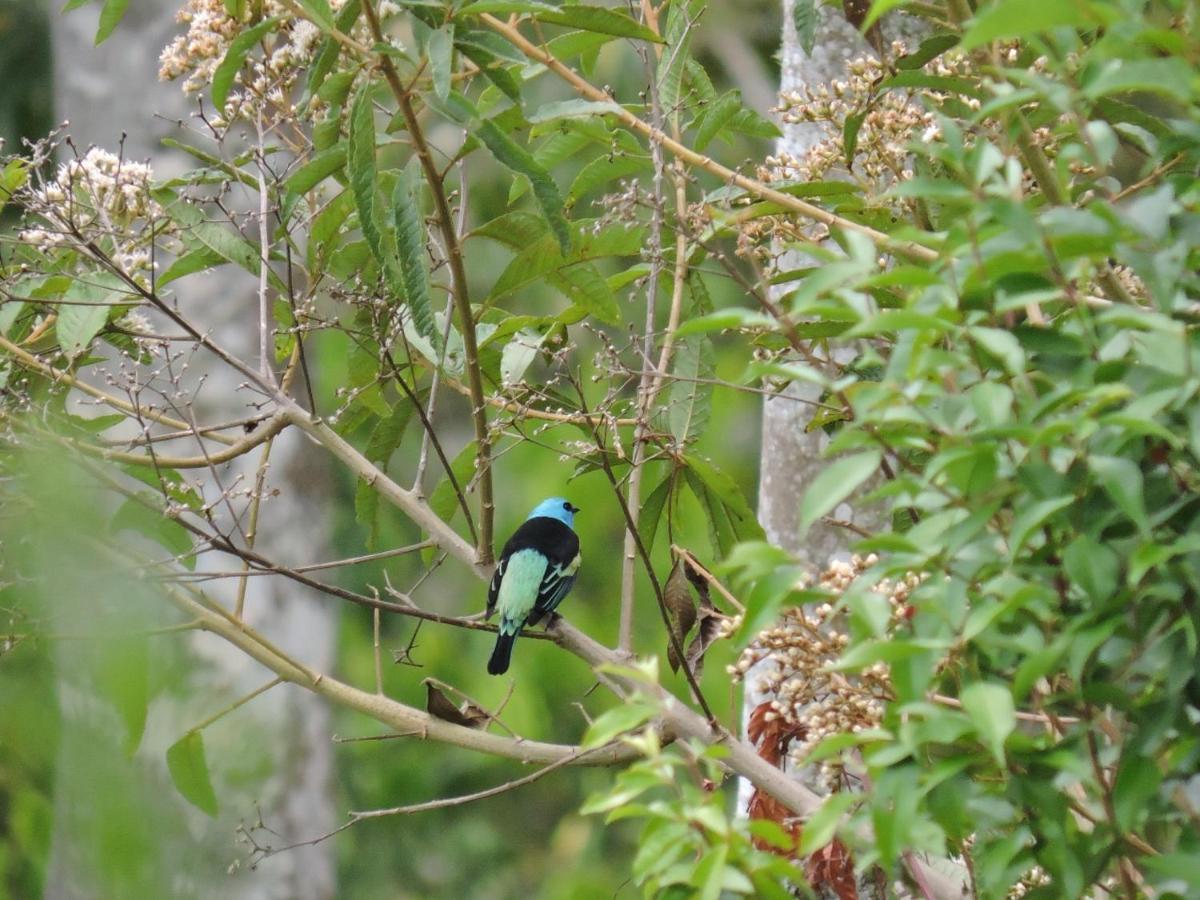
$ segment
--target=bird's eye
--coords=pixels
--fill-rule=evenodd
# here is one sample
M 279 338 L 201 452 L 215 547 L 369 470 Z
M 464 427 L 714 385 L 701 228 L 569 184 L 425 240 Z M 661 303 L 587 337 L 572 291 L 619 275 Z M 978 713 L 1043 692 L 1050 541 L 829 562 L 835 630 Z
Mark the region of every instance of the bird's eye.
M 569 511 L 570 510 L 570 506 L 569 502 L 564 502 L 563 507 L 563 508 Z

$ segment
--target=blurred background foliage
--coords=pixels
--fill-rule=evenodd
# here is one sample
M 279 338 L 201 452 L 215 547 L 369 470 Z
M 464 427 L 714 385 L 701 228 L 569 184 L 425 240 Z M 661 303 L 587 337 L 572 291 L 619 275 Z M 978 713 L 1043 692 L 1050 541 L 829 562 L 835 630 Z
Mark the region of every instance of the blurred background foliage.
M 22 640 L 15 596 L 24 566 L 35 566 L 50 539 L 107 527 L 78 476 L 39 457 L 27 469 L 10 459 L 0 484 L 0 885 L 0 899 L 40 896 L 54 829 L 56 783 L 70 786 L 74 816 L 103 866 L 96 897 L 167 897 L 184 891 L 198 817 L 168 784 L 138 784 L 119 723 L 100 722 L 90 746 L 61 754 L 56 742 L 61 694 L 74 679 L 96 679 L 108 656 L 90 660 L 78 652 L 86 640 Z M 604 898 L 637 893 L 628 876 L 638 826 L 578 814 L 584 799 L 612 780 L 611 771 L 561 771 L 515 792 L 462 807 L 361 823 L 336 837 L 338 897 Z M 492 636 L 426 624 L 415 634 L 412 619 L 383 617 L 385 654 L 410 652 L 415 665 L 397 664 L 385 669 L 385 690 L 400 700 L 423 708 L 426 676 L 449 682 L 493 708 L 511 691 L 504 718 L 518 732 L 548 741 L 577 742 L 587 721 L 607 706 L 606 698 L 588 694 L 595 682 L 584 663 L 540 640 L 522 640 L 510 678 L 492 679 L 484 671 Z M 622 518 L 602 472 L 574 473 L 570 459 L 552 465 L 549 451 L 527 442 L 504 454 L 496 463 L 498 544 L 547 495 L 564 494 L 583 509 L 577 523 L 585 558 L 579 581 L 563 612 L 575 624 L 603 643 L 616 643 Z M 338 809 L 367 809 L 470 793 L 519 776 L 524 769 L 511 761 L 400 739 L 336 744 Z M 0 0 L 0 135 L 11 153 L 23 139 L 43 136 L 55 121 L 49 17 L 60 11 L 35 0 Z M 780 11 L 772 1 L 711 5 L 696 36 L 696 51 L 719 90 L 736 87 L 762 113 L 774 99 Z M 754 497 L 760 407 L 753 393 L 714 391 L 710 425 L 695 451 L 712 458 Z M 93 577 L 105 568 L 82 544 L 70 549 L 71 562 L 53 608 L 76 638 L 114 598 L 127 599 L 128 586 Z M 342 611 L 335 677 L 367 686 L 374 680 L 370 611 L 350 606 Z M 318 408 L 333 408 L 337 388 L 347 383 L 348 339 L 332 330 L 316 335 L 309 346 Z M 353 479 L 337 468 L 336 493 L 327 513 L 335 520 L 334 558 L 366 553 L 371 531 L 356 519 Z M 449 564 L 421 592 L 428 607 L 458 613 L 484 607 L 483 585 Z M 337 582 L 351 589 L 410 584 L 431 558 L 401 558 L 341 569 Z M 471 221 L 483 224 L 504 212 L 510 175 L 498 169 L 472 169 Z M 733 722 L 739 703 L 724 671 L 732 650 L 718 644 L 709 655 L 702 686 L 719 717 Z M 163 680 L 172 667 L 187 666 L 185 642 L 152 638 L 139 659 L 154 671 L 150 685 L 182 684 L 181 674 Z M 631 95 L 645 79 L 623 53 L 605 51 L 598 59 L 592 81 Z M 690 496 L 683 498 L 674 539 L 713 563 L 705 515 Z M 451 458 L 471 437 L 466 399 L 446 391 L 438 416 Z M 382 503 L 375 545 L 381 549 L 420 541 L 413 525 Z M 739 380 L 750 348 L 716 340 L 716 376 Z M 662 652 L 665 638 L 654 607 L 639 609 L 636 647 Z M 388 470 L 400 480 L 414 469 L 421 435 L 412 423 Z M 339 708 L 334 729 L 339 739 L 380 735 L 379 724 Z M 496 244 L 491 272 L 482 246 L 476 246 L 471 280 L 489 285 L 511 254 Z M 210 745 L 237 741 L 237 712 L 204 730 Z M 742 136 L 742 145 L 722 151 L 732 161 L 762 159 L 769 143 Z M 264 782 L 268 773 L 239 751 L 236 777 Z M 555 301 L 544 287 L 526 296 L 530 314 Z M 584 436 L 564 426 L 538 438 L 549 445 Z M 663 579 L 670 565 L 664 528 L 654 554 Z M 248 850 L 229 833 L 228 862 L 246 861 Z M 163 703 L 184 702 L 167 687 L 151 707 L 151 723 Z M 737 287 L 717 279 L 714 299 L 720 306 Z M 582 201 L 571 214 L 578 219 L 602 213 Z M 645 478 L 647 492 L 664 476 L 652 463 Z M 157 49 L 146 47 L 146 77 L 152 77 Z M 590 351 L 577 354 L 587 383 Z M 214 710 L 233 698 L 213 697 L 205 706 Z M 649 596 L 649 586 L 639 569 L 639 595 Z M 227 764 L 210 752 L 214 770 Z M 256 811 L 240 811 L 249 826 Z M 665 682 L 682 689 L 681 675 Z M 28 613 L 28 590 L 18 604 Z

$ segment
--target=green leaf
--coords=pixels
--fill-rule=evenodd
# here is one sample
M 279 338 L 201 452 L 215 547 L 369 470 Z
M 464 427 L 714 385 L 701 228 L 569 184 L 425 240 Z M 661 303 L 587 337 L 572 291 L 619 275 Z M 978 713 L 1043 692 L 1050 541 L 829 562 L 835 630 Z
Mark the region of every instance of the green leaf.
M 327 37 L 309 71 L 306 89 L 310 96 L 318 92 L 334 67 L 343 47 L 332 37 Z M 335 23 L 338 30 L 345 34 L 350 33 L 361 11 L 361 0 L 347 0 L 337 15 Z
M 243 67 L 247 55 L 262 38 L 279 24 L 281 17 L 273 17 L 264 20 L 239 34 L 230 44 L 224 57 L 214 72 L 212 80 L 212 100 L 217 109 L 223 111 L 230 91 L 237 75 Z
M 187 275 L 218 266 L 226 262 L 225 258 L 205 245 L 196 249 L 190 250 L 177 258 L 157 279 L 157 285 L 161 287 Z
M 521 329 L 505 346 L 502 352 L 500 365 L 501 383 L 505 386 L 510 386 L 521 382 L 525 372 L 535 359 L 544 339 L 544 335 L 532 329 Z
M 671 387 L 667 405 L 671 432 L 678 444 L 683 445 L 693 441 L 701 435 L 707 426 L 711 411 L 713 384 L 703 382 L 713 375 L 713 351 L 711 341 L 704 336 L 681 339 L 677 345 L 673 368 L 673 377 L 677 379 Z
M 215 818 L 218 813 L 217 799 L 211 783 L 206 759 L 202 735 L 199 731 L 190 731 L 167 750 L 167 762 L 168 770 L 177 789 L 185 799 L 210 816 Z
M 610 8 L 571 4 L 558 7 L 552 7 L 553 11 L 541 9 L 534 13 L 535 18 L 545 23 L 569 26 L 580 30 L 636 39 L 657 43 L 664 43 L 663 39 L 648 28 L 632 19 L 629 15 Z
M 1008 736 L 1014 731 L 1016 724 L 1015 709 L 1012 696 L 1008 688 L 995 684 L 978 682 L 968 685 L 962 692 L 959 699 L 982 741 L 990 750 L 998 766 L 1003 768 L 1005 764 L 1004 744 Z
M 460 506 L 453 482 L 444 475 L 431 495 L 429 501 L 430 508 L 442 521 L 449 521 Z M 451 462 L 451 469 L 460 488 L 465 491 L 475 470 L 477 452 L 475 443 L 470 441 Z
M 1151 802 L 1158 791 L 1163 779 L 1156 759 L 1143 757 L 1131 748 L 1127 747 L 1122 757 L 1113 786 L 1112 802 L 1117 827 L 1121 833 L 1128 833 L 1139 827 L 1151 808 Z
M 1034 531 L 1039 528 L 1055 513 L 1074 502 L 1074 496 L 1067 495 L 1038 502 L 1023 508 L 1013 521 L 1009 537 L 1009 559 L 1014 560 Z
M 844 121 L 843 130 L 843 157 L 848 167 L 852 167 L 857 147 L 858 138 L 861 127 L 866 117 L 866 112 L 848 115 Z
M 1080 0 L 998 0 L 983 8 L 982 12 L 973 19 L 962 39 L 960 46 L 965 52 L 997 39 L 1026 38 L 1059 26 L 1080 27 L 1096 24 L 1088 9 L 1088 5 Z
M 178 557 L 189 557 L 193 548 L 191 535 L 182 525 L 143 502 L 130 498 L 124 502 L 113 517 L 110 528 L 114 534 L 124 530 L 132 530 L 142 534 L 160 544 L 172 554 Z M 194 568 L 195 560 L 191 557 L 189 568 Z
M 638 530 L 647 549 L 652 550 L 662 514 L 669 496 L 674 478 L 673 473 L 668 473 L 643 502 L 637 518 Z
M 94 674 L 96 688 L 99 694 L 115 706 L 125 730 L 124 751 L 130 757 L 136 752 L 144 733 L 150 695 L 148 638 L 142 637 L 119 637 L 105 636 L 99 639 Z
M 586 119 L 619 113 L 622 107 L 612 101 L 592 101 L 577 99 L 541 104 L 526 120 L 532 125 L 542 124 L 553 121 L 576 119 Z
M 99 19 L 98 28 L 95 38 L 95 45 L 97 46 L 104 42 L 114 31 L 124 16 L 130 0 L 105 0 Z
M 396 243 L 401 271 L 401 279 L 413 321 L 419 334 L 426 338 L 436 350 L 442 341 L 433 314 L 429 274 L 426 263 L 426 233 L 419 200 L 421 183 L 418 163 L 414 158 L 397 181 L 393 197 Z
M 1095 455 L 1088 457 L 1088 465 L 1105 490 L 1125 515 L 1132 519 L 1142 533 L 1147 534 L 1150 528 L 1146 510 L 1143 492 L 1144 479 L 1140 468 L 1136 462 L 1127 458 Z
M 379 534 L 379 521 L 380 495 L 369 482 L 361 478 L 356 481 L 354 502 L 355 506 L 355 520 L 367 530 L 367 534 L 365 542 L 368 551 L 374 552 L 378 548 Z
M 564 214 L 564 204 L 559 189 L 549 174 L 526 149 L 520 146 L 491 120 L 484 120 L 475 131 L 476 135 L 498 161 L 512 171 L 528 178 L 538 204 L 557 239 L 563 256 L 570 252 L 570 230 Z
M 716 137 L 720 134 L 724 127 L 744 106 L 740 91 L 732 90 L 723 95 L 706 109 L 703 114 L 696 119 L 696 130 L 693 140 L 693 149 L 700 152 Z
M 818 519 L 831 511 L 878 470 L 882 459 L 882 452 L 873 450 L 835 460 L 823 469 L 808 488 L 801 503 L 799 527 L 801 533 L 805 533 Z
M 247 0 L 223 0 L 223 4 L 226 12 L 233 19 L 240 21 L 244 15 Z
M 370 97 L 371 85 L 368 81 L 359 89 L 353 103 L 350 116 L 347 163 L 351 185 L 359 218 L 359 225 L 368 246 L 382 270 L 387 271 L 388 263 L 382 234 L 377 217 L 375 139 L 373 111 Z
M 683 77 L 690 54 L 689 47 L 693 30 L 691 21 L 692 3 L 680 1 L 670 4 L 665 25 L 664 32 L 667 48 L 659 58 L 656 76 L 660 107 L 671 122 L 677 122 L 680 112 Z
M 793 11 L 793 22 L 799 43 L 805 54 L 810 56 L 815 45 L 818 16 L 816 0 L 794 0 Z
M 314 24 L 318 25 L 324 33 L 329 33 L 335 26 L 335 20 L 331 9 L 327 0 L 296 0 Z
M 656 714 L 656 708 L 645 703 L 633 701 L 624 703 L 606 711 L 589 725 L 582 742 L 584 748 L 598 747 L 606 744 L 618 736 L 640 726 Z
M 838 826 L 847 811 L 857 802 L 862 800 L 861 796 L 847 792 L 839 792 L 831 795 L 825 799 L 820 808 L 806 819 L 796 854 L 803 858 L 826 846 L 834 838 Z
M 450 91 L 453 48 L 453 26 L 447 26 L 430 33 L 426 49 L 435 94 L 443 101 L 447 99 Z
M 1068 576 L 1084 593 L 1087 597 L 1098 604 L 1103 604 L 1110 600 L 1117 587 L 1120 570 L 1120 559 L 1112 549 L 1086 535 L 1081 535 L 1067 547 L 1063 554 L 1063 566 Z
M 116 291 L 112 275 L 73 281 L 62 297 L 64 302 L 57 307 L 56 335 L 63 353 L 73 360 L 87 350 L 95 336 L 105 324 L 114 304 L 122 295 Z
M 1018 375 L 1024 370 L 1025 356 L 1018 340 L 1011 332 L 1002 329 L 978 326 L 970 328 L 968 332 L 971 338 L 990 354 L 998 359 L 1010 375 Z
M 341 170 L 345 166 L 347 155 L 346 145 L 338 144 L 313 156 L 309 161 L 287 178 L 284 186 L 289 193 L 306 194 L 327 178 Z

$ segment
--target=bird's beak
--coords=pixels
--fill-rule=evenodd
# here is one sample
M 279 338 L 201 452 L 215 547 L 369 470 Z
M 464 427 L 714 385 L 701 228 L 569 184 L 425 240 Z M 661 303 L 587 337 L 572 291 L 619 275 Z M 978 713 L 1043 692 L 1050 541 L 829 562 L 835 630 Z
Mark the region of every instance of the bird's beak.
M 573 514 L 577 513 L 581 511 L 578 507 L 568 504 L 569 511 Z

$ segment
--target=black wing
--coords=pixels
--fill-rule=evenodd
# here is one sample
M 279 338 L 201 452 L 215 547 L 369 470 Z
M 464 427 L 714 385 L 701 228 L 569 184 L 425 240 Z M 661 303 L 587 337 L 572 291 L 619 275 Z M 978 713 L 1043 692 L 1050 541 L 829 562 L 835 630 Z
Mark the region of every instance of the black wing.
M 549 563 L 539 589 L 539 595 L 527 624 L 534 624 L 548 613 L 553 611 L 566 595 L 575 581 L 574 568 L 578 566 L 579 546 L 578 537 L 573 530 L 559 520 L 547 517 L 535 517 L 525 521 L 509 539 L 503 549 L 488 589 L 487 612 L 489 618 L 494 611 L 500 587 L 508 560 L 516 552 L 526 549 L 535 549 L 546 557 Z

